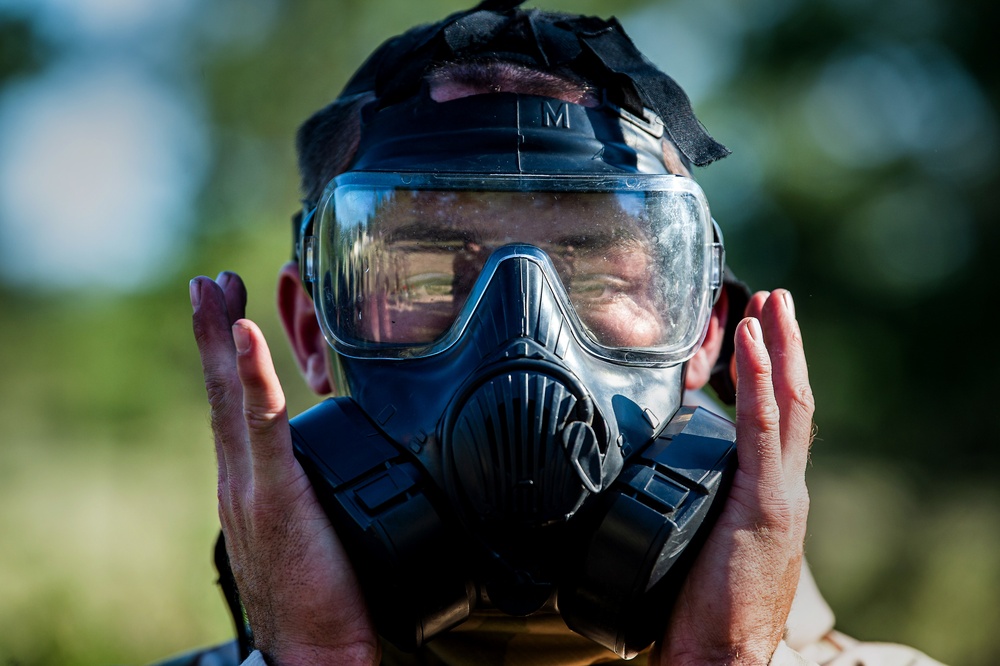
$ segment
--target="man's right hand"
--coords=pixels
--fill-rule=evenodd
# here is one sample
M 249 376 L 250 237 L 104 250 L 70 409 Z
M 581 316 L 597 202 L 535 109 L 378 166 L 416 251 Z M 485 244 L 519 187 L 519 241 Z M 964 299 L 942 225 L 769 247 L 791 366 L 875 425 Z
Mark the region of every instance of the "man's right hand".
M 245 319 L 246 289 L 237 274 L 223 272 L 217 282 L 202 276 L 190 281 L 194 333 L 199 348 L 210 407 L 218 465 L 218 494 L 220 519 L 233 574 L 253 632 L 254 647 L 264 653 L 271 666 L 307 664 L 376 664 L 379 660 L 379 644 L 359 587 L 346 555 L 293 452 L 284 396 L 262 333 L 254 323 Z
M 737 378 L 736 437 L 739 465 L 723 509 L 683 585 L 663 640 L 657 645 L 650 663 L 672 666 L 716 664 L 758 666 L 768 664 L 783 635 L 800 574 L 809 504 L 805 475 L 813 432 L 814 403 L 800 329 L 796 321 L 790 293 L 785 290 L 755 293 L 735 334 Z

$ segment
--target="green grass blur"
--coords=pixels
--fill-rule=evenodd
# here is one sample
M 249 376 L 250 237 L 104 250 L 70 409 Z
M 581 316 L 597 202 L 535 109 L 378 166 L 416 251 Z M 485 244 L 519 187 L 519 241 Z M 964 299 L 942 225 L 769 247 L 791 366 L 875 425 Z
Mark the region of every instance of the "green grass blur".
M 178 273 L 159 290 L 117 298 L 33 298 L 4 294 L 4 316 L 0 330 L 0 363 L 5 373 L 0 389 L 0 419 L 7 425 L 0 457 L 0 665 L 142 664 L 197 646 L 218 642 L 232 636 L 232 624 L 215 583 L 212 549 L 218 529 L 215 489 L 215 458 L 197 351 L 191 331 L 187 280 L 197 274 L 219 272 L 214 260 Z M 253 251 L 229 266 L 244 273 L 251 293 L 249 310 L 272 340 L 273 355 L 288 389 L 289 410 L 300 411 L 310 404 L 282 335 L 273 309 L 273 281 L 282 256 L 254 265 Z M 264 251 L 273 249 L 278 231 L 247 236 Z

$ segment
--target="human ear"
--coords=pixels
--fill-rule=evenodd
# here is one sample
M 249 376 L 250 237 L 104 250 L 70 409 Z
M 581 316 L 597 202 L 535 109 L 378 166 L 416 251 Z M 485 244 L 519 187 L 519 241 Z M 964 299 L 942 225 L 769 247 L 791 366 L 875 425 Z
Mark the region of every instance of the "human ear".
M 693 357 L 688 361 L 685 376 L 685 390 L 698 390 L 705 386 L 709 381 L 713 369 L 721 353 L 725 334 L 728 311 L 728 300 L 726 291 L 722 290 L 719 298 L 713 308 L 707 328 L 705 339 Z
M 328 369 L 328 348 L 316 317 L 313 302 L 304 288 L 300 279 L 298 265 L 294 262 L 288 262 L 281 269 L 278 276 L 277 297 L 278 312 L 299 368 L 309 387 L 317 394 L 324 395 L 331 393 L 332 385 Z

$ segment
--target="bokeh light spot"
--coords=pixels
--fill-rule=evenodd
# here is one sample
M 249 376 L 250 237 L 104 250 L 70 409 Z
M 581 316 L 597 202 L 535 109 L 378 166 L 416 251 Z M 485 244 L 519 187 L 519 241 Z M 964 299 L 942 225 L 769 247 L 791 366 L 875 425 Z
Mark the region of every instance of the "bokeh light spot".
M 38 286 L 134 288 L 159 272 L 183 239 L 207 160 L 206 138 L 190 103 L 138 70 L 118 62 L 95 62 L 62 67 L 34 80 L 11 87 L 0 101 L 0 271 L 7 280 Z

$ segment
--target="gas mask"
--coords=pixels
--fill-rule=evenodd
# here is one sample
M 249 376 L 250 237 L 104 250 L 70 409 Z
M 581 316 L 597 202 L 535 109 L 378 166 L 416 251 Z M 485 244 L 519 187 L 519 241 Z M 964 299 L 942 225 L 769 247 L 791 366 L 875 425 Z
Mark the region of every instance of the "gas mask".
M 685 363 L 700 346 L 723 278 L 723 244 L 701 188 L 690 178 L 666 173 L 662 157 L 662 125 L 611 104 L 590 108 L 542 97 L 497 93 L 437 103 L 425 93 L 366 115 L 356 161 L 303 216 L 298 252 L 303 281 L 314 297 L 319 323 L 342 368 L 348 395 L 327 400 L 291 420 L 294 448 L 355 568 L 379 634 L 409 651 L 467 619 L 478 606 L 520 616 L 546 610 L 560 613 L 568 627 L 628 659 L 661 635 L 671 603 L 722 501 L 735 461 L 733 424 L 703 409 L 681 408 Z

